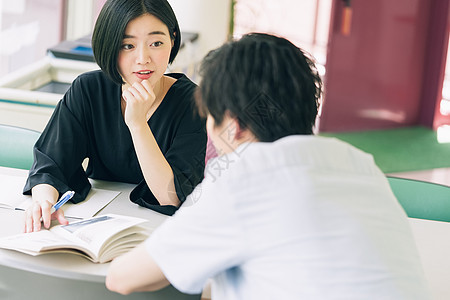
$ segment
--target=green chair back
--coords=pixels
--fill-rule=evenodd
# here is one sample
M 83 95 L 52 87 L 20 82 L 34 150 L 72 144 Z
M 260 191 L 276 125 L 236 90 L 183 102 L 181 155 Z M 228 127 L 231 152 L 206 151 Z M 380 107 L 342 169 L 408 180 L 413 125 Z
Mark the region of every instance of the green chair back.
M 450 222 L 450 187 L 438 184 L 416 180 L 392 177 L 387 177 L 393 192 L 409 217 L 414 218 L 441 221 Z
M 23 169 L 30 169 L 33 162 L 33 147 L 40 135 L 38 131 L 12 126 L 0 124 L 0 166 Z

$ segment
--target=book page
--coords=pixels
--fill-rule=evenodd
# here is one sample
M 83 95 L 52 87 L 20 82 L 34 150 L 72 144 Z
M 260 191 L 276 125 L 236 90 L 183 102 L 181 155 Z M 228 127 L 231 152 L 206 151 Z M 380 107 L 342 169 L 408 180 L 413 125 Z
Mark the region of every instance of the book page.
M 0 248 L 9 249 L 25 253 L 31 255 L 38 255 L 46 253 L 70 253 L 84 256 L 95 262 L 106 262 L 112 259 L 116 256 L 129 250 L 149 237 L 144 228 L 139 225 L 148 221 L 140 218 L 109 214 L 70 223 L 69 225 L 60 225 L 53 227 L 49 230 L 42 230 L 37 232 L 16 234 L 11 236 L 0 238 Z M 108 255 L 103 259 L 100 254 L 104 252 Z M 107 244 L 109 247 L 102 247 Z
M 102 247 L 109 241 L 121 238 L 120 233 L 126 229 L 146 222 L 147 220 L 144 219 L 119 215 L 109 214 L 90 218 L 85 220 L 74 222 L 68 225 L 57 226 L 51 229 L 51 231 L 77 244 L 80 241 L 88 247 L 92 252 L 97 254 L 101 253 Z M 134 233 L 144 230 L 136 227 L 124 233 L 129 234 Z M 111 242 L 109 246 L 114 247 L 114 242 Z
M 145 231 L 136 233 L 134 229 L 132 233 L 131 228 L 125 230 L 120 233 L 124 235 L 122 237 L 112 242 L 111 245 L 105 245 L 99 255 L 99 262 L 101 263 L 109 261 L 131 250 L 140 244 L 148 238 L 150 233 Z
M 23 233 L 15 235 L 4 237 L 0 239 L 0 247 L 2 248 L 15 250 L 20 251 L 27 254 L 35 256 L 40 254 L 46 249 L 59 248 L 70 247 L 72 243 L 70 241 L 63 238 L 55 234 L 48 230 L 41 230 L 41 231 L 29 233 Z

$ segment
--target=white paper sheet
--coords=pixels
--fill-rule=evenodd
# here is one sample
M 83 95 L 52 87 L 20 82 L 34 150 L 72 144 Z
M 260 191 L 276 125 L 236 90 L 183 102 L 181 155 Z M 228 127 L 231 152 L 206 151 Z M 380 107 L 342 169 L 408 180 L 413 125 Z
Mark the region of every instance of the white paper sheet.
M 86 199 L 80 203 L 74 204 L 69 202 L 63 205 L 61 209 L 63 209 L 66 217 L 73 218 L 82 218 L 82 219 L 94 216 L 120 194 L 121 192 L 101 189 L 92 188 Z M 0 174 L 0 208 L 19 209 L 26 209 L 31 203 L 31 196 L 26 196 L 21 193 L 25 184 L 26 178 L 20 176 L 6 175 Z

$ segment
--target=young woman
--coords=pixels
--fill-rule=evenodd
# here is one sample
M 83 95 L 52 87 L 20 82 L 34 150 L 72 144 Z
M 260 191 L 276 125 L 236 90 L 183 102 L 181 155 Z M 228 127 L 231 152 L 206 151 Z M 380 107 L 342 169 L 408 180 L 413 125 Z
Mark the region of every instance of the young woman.
M 67 223 L 61 209 L 50 216 L 50 209 L 60 195 L 68 190 L 75 190 L 74 202 L 84 201 L 90 189 L 89 178 L 124 182 L 138 184 L 129 197 L 132 202 L 171 215 L 203 178 L 204 165 L 207 137 L 204 123 L 192 109 L 192 96 L 196 86 L 184 74 L 165 74 L 167 67 L 175 58 L 180 46 L 181 35 L 177 21 L 172 9 L 166 0 L 108 0 L 100 13 L 93 32 L 92 43 L 95 58 L 101 70 L 82 74 L 72 83 L 71 87 L 57 106 L 51 119 L 34 148 L 35 160 L 24 188 L 24 194 L 32 194 L 33 204 L 27 209 L 25 232 L 41 230 L 41 217 L 45 228 L 49 227 L 51 219 L 58 219 L 61 224 Z M 82 163 L 85 158 L 89 159 L 87 169 L 83 170 Z

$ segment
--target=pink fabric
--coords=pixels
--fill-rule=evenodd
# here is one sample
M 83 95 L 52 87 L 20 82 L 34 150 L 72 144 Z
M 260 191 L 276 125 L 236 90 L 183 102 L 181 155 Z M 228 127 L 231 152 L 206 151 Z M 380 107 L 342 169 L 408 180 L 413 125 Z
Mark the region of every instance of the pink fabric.
M 206 150 L 205 161 L 205 165 L 207 164 L 208 160 L 218 156 L 217 152 L 216 151 L 215 147 L 212 141 L 208 136 L 207 146 Z

